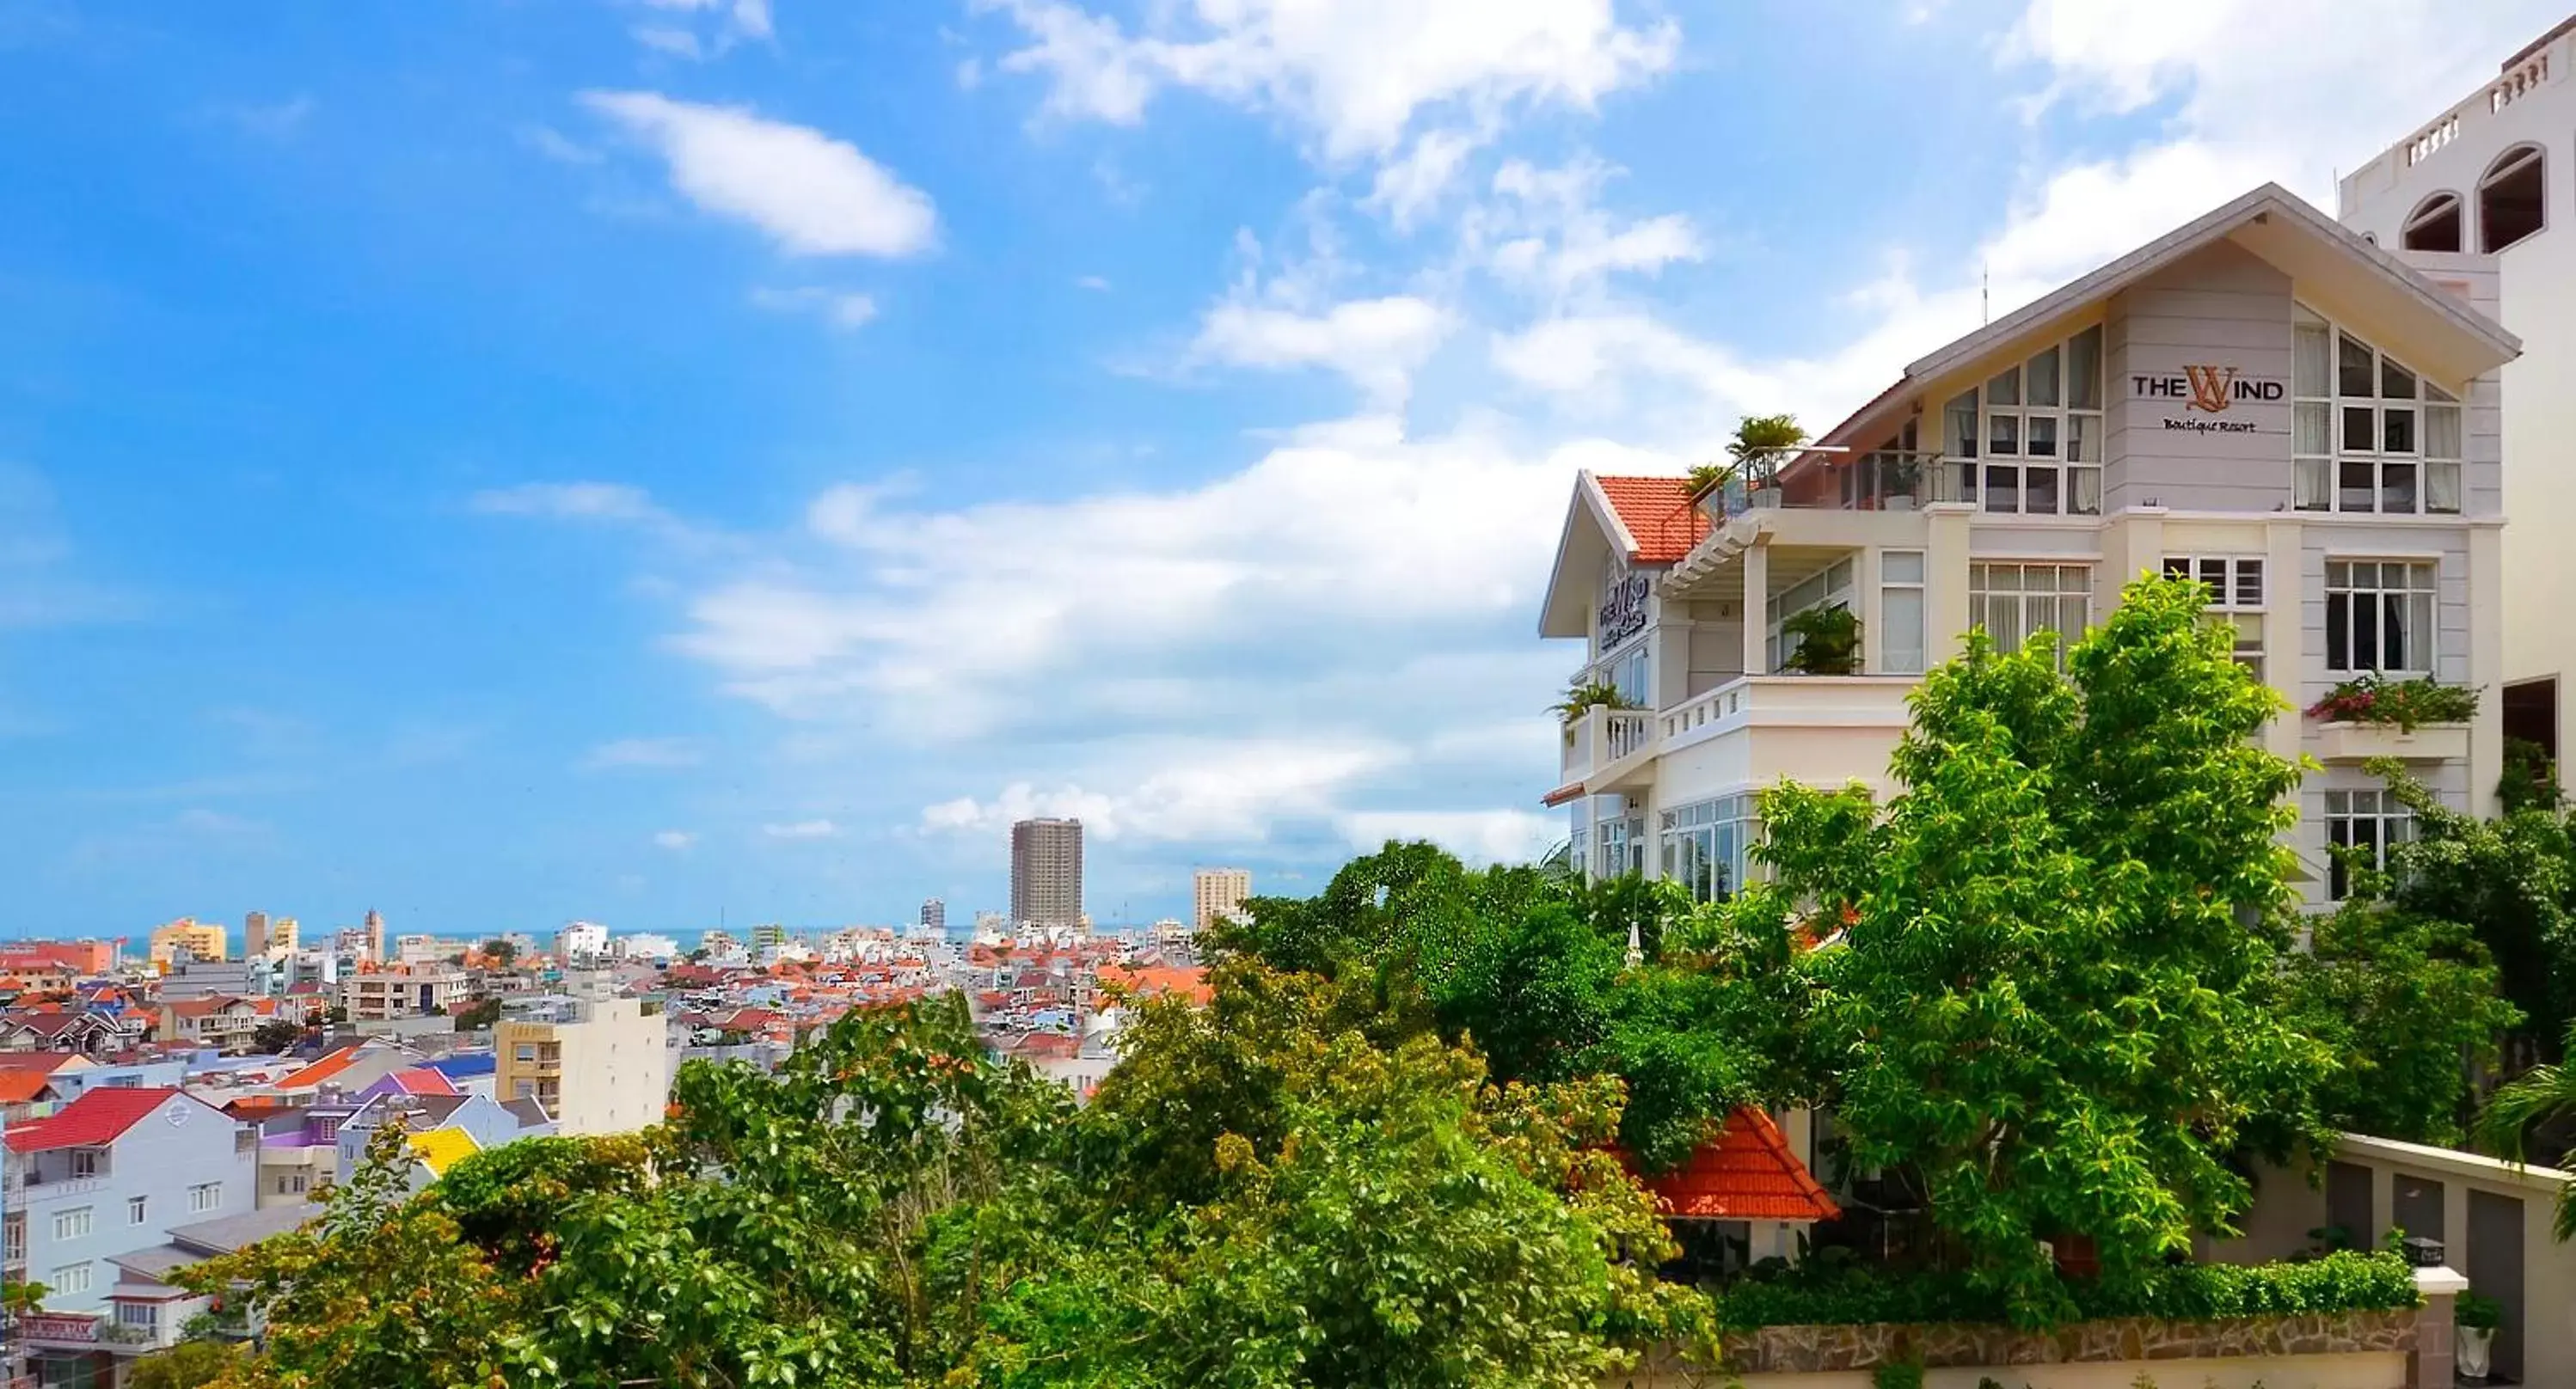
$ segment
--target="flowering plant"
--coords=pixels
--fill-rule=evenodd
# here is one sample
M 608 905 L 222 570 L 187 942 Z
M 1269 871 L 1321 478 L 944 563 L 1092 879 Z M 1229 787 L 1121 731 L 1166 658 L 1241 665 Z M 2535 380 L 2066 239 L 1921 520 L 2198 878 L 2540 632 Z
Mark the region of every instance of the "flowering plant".
M 2409 733 L 2422 724 L 2462 723 L 2474 718 L 2480 691 L 2467 687 L 2443 685 L 2428 677 L 2409 680 L 2389 680 L 2373 672 L 2338 684 L 2307 710 L 2309 716 L 2327 722 L 2394 725 Z

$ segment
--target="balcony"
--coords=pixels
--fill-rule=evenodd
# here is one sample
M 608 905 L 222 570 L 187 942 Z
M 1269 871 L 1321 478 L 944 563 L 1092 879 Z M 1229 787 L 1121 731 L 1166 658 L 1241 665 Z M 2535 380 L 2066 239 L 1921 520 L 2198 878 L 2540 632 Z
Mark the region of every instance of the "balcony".
M 1969 470 L 1976 464 L 1925 451 L 1878 450 L 1856 455 L 1819 449 L 1804 451 L 1767 469 L 1754 469 L 1701 498 L 1701 506 L 1715 529 L 1751 513 L 1784 509 L 1836 511 L 1911 512 L 1930 502 L 1973 500 Z
M 2395 725 L 2337 722 L 2315 727 L 2318 760 L 2328 763 L 2361 763 L 2378 757 L 2410 762 L 2432 762 L 2464 760 L 2469 756 L 2470 726 L 2464 723 L 2420 725 L 2410 732 Z
M 1737 677 L 1659 713 L 1594 708 L 1571 727 L 1564 783 L 1549 799 L 1556 804 L 1577 795 L 1636 794 L 1656 787 L 1664 800 L 1788 779 L 1830 788 L 1856 780 L 1884 790 L 1888 758 L 1909 722 L 1906 699 L 1921 677 L 1910 675 L 1819 676 L 1786 674 Z

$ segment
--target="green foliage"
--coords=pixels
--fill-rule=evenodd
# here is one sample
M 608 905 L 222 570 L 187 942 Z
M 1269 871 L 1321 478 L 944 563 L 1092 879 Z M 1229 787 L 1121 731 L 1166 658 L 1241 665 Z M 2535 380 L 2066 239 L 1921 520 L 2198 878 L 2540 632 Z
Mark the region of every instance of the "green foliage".
M 1550 711 L 1558 715 L 1562 725 L 1569 729 L 1592 708 L 1628 709 L 1635 707 L 1616 686 L 1607 682 L 1596 681 L 1571 685 L 1562 699 L 1549 707 Z
M 2472 928 L 2372 899 L 2367 893 L 2314 920 L 2310 950 L 2289 955 L 2284 983 L 2283 1014 L 2298 1031 L 2327 1045 L 2341 1063 L 2317 1095 L 2323 1119 L 2337 1128 L 2414 1142 L 2456 1145 L 2471 1101 L 2470 1068 L 2491 1068 L 2499 1055 L 2499 1038 L 2522 1021 L 2521 1011 L 2498 994 L 2497 970 Z M 2365 887 L 2377 887 L 2376 875 L 2364 875 Z
M 479 952 L 495 965 L 506 968 L 515 961 L 519 948 L 506 938 L 494 938 L 484 942 Z
M 2465 723 L 2474 718 L 2479 700 L 2478 689 L 2446 685 L 2427 677 L 2394 681 L 2372 672 L 2337 684 L 2306 713 L 2323 721 L 2395 726 L 2409 732 L 2424 724 Z
M 1689 471 L 1687 477 L 1690 493 L 1696 499 L 1722 488 L 1735 478 L 1737 470 L 1734 465 L 1711 462 L 1695 465 Z
M 2384 887 L 2391 905 L 2419 916 L 2459 921 L 2470 927 L 2498 967 L 2501 991 L 2526 1017 L 2516 1034 L 2517 1051 L 2528 1057 L 2551 1056 L 2576 1015 L 2576 839 L 2554 811 L 2526 810 L 2485 821 L 2450 808 L 2391 759 L 2368 764 L 2415 817 L 2415 838 L 2391 850 L 2391 873 Z
M 2462 1293 L 2456 1299 L 2454 1310 L 2454 1324 L 2459 1328 L 2494 1330 L 2501 1327 L 2504 1311 L 2503 1304 L 2497 1299 L 2480 1294 L 2473 1289 Z
M 1781 457 L 1807 441 L 1808 435 L 1791 414 L 1742 417 L 1726 450 L 1740 473 L 1758 484 L 1767 479 Z
M 1835 1111 L 1860 1165 L 1892 1167 L 1919 1184 L 1935 1224 L 2020 1323 L 2062 1316 L 2064 1298 L 2041 1242 L 2070 1234 L 2094 1240 L 2107 1287 L 2133 1286 L 2203 1231 L 2227 1230 L 2252 1195 L 2232 1157 L 2249 1142 L 2284 1152 L 2295 1139 L 2325 1140 L 2310 1097 L 2332 1065 L 2327 1049 L 2291 1029 L 2272 1008 L 2291 903 L 2284 831 L 2299 770 L 2255 741 L 2278 699 L 2233 661 L 2229 635 L 2200 625 L 2201 593 L 2190 583 L 2150 578 L 2131 584 L 2113 615 L 2074 647 L 2063 679 L 2044 640 L 2002 656 L 1977 634 L 1966 657 L 1932 673 L 1914 697 L 1914 722 L 1892 764 L 1907 789 L 1882 808 L 1861 788 L 1829 793 L 1786 784 L 1762 798 L 1780 890 L 1848 925 L 1847 945 L 1816 956 L 1823 995 L 1809 1028 L 1838 1082 Z
M 1781 625 L 1783 639 L 1796 638 L 1796 644 L 1782 663 L 1787 669 L 1810 675 L 1850 675 L 1858 672 L 1861 659 L 1861 625 L 1855 613 L 1845 604 L 1829 604 L 1804 609 L 1784 619 Z
M 1909 1358 L 1884 1363 L 1876 1367 L 1872 1376 L 1873 1389 L 1922 1389 L 1925 1378 L 1925 1369 L 1919 1359 Z
M 215 1382 L 242 1357 L 233 1345 L 212 1341 L 188 1341 L 138 1360 L 124 1382 L 126 1389 L 196 1389 Z
M 2563 1064 L 2537 1066 L 2490 1095 L 2476 1125 L 2480 1146 L 2516 1162 L 2526 1161 L 2532 1131 L 2541 1125 L 2576 1119 L 2576 1072 Z M 2576 1182 L 2562 1185 L 2556 1196 L 2553 1235 L 2562 1242 L 2576 1237 Z M 2572 1027 L 2565 1046 L 2576 1052 L 2576 1028 Z
M 269 1054 L 281 1054 L 292 1048 L 307 1035 L 308 1030 L 301 1022 L 280 1018 L 260 1023 L 253 1031 L 251 1045 L 254 1051 Z
M 2555 813 L 2563 808 L 2565 801 L 2556 763 L 2543 744 L 2527 739 L 2507 737 L 2503 745 L 2503 769 L 2497 789 L 2502 808 L 2508 815 L 2527 810 L 2537 810 Z
M 52 1289 L 42 1282 L 13 1279 L 0 1280 L 0 1309 L 18 1317 L 41 1310 L 44 1299 L 51 1295 Z
M 476 1000 L 453 1013 L 456 1032 L 488 1030 L 496 1026 L 501 1014 L 501 999 L 497 996 Z
M 2392 1253 L 2337 1252 L 2313 1260 L 2262 1265 L 2164 1264 L 2129 1282 L 2061 1281 L 2050 1300 L 2060 1304 L 2068 1321 L 2139 1317 L 2189 1321 L 2412 1308 L 2420 1303 L 2412 1271 L 2401 1257 Z M 2007 1321 L 2013 1309 L 2003 1293 L 1962 1273 L 1898 1272 L 1824 1259 L 1728 1288 L 1715 1298 L 1714 1319 L 1730 1332 L 1774 1325 L 1920 1324 Z

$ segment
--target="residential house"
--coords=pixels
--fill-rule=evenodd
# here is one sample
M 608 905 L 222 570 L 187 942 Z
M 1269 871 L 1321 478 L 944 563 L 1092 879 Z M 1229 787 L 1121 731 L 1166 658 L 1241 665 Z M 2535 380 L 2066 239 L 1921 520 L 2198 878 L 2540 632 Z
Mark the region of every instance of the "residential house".
M 541 1103 L 563 1134 L 575 1136 L 627 1132 L 661 1122 L 667 1105 L 672 1069 L 666 1023 L 659 1015 L 646 1013 L 640 1000 L 605 995 L 599 986 L 576 983 L 585 993 L 509 1000 L 495 1029 L 495 1095 L 505 1099 L 533 1098 Z
M 242 1051 L 250 1048 L 258 1028 L 280 1016 L 276 999 L 215 995 L 164 1002 L 161 1009 L 160 1035 L 163 1040 L 213 1048 L 222 1051 Z
M 341 1004 L 352 1024 L 445 1014 L 468 999 L 468 979 L 463 969 L 443 964 L 356 971 L 341 976 Z
M 1899 380 L 1806 448 L 1695 500 L 1680 479 L 1580 476 L 1543 605 L 1541 634 L 1587 642 L 1577 682 L 1611 685 L 1629 707 L 1592 707 L 1565 726 L 1561 783 L 1545 801 L 1570 808 L 1570 853 L 1593 871 L 1676 879 L 1704 900 L 1744 883 L 1758 826 L 1753 795 L 1781 778 L 1891 790 L 1886 761 L 1908 721 L 1905 699 L 1930 665 L 1956 655 L 1975 626 L 2009 651 L 2044 629 L 2072 638 L 2112 609 L 2124 584 L 2143 573 L 2184 573 L 2210 586 L 2213 622 L 2233 630 L 2239 660 L 2301 710 L 2347 679 L 2377 674 L 2493 690 L 2502 675 L 2498 374 L 2517 341 L 2494 321 L 2494 262 L 2471 254 L 2401 255 L 2368 242 L 2269 184 L 1912 363 Z M 2490 812 L 2501 766 L 2502 722 L 2491 700 L 2469 723 L 2398 731 L 2284 715 L 2264 735 L 2275 754 L 2315 758 L 2291 839 L 2319 908 L 2348 891 L 2340 845 L 2369 860 L 2412 833 L 2412 819 L 2362 763 L 2390 754 L 2457 809 Z M 1800 613 L 1831 607 L 1858 617 L 1858 649 L 1849 672 L 1801 673 Z

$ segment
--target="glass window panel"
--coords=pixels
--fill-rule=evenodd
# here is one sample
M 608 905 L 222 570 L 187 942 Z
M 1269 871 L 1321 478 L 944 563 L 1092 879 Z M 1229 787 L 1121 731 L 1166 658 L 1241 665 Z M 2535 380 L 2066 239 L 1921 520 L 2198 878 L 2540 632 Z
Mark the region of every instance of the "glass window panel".
M 2411 463 L 2389 462 L 2381 466 L 2381 511 L 2409 514 L 2417 510 L 2417 466 Z
M 2326 567 L 2327 582 L 2330 587 L 2349 587 L 2351 580 L 2349 564 L 2344 562 L 2329 562 Z
M 2423 386 L 2425 398 L 2431 401 L 2443 403 L 2456 403 L 2457 398 L 2430 381 L 2424 381 Z
M 2102 407 L 2101 370 L 2102 328 L 2097 325 L 2077 334 L 2067 345 L 2066 368 L 2066 404 L 2076 409 L 2098 409 Z
M 2024 452 L 2031 457 L 2055 457 L 2057 453 L 2057 418 L 2053 416 L 2033 415 L 2025 421 L 2026 432 Z
M 2101 501 L 2101 468 L 2092 466 L 2077 466 L 2068 469 L 2068 510 L 2070 514 L 2099 515 Z
M 2168 578 L 2192 578 L 2192 561 L 2187 557 L 2168 556 L 2163 562 L 2163 575 Z
M 2021 509 L 2019 489 L 2019 468 L 1989 464 L 1985 470 L 1985 511 L 2006 513 L 2017 512 Z
M 2298 509 L 2306 511 L 2321 511 L 2330 509 L 2330 479 L 2331 461 L 2324 458 L 2303 458 L 2295 462 L 2295 503 Z
M 2351 600 L 2347 593 L 2329 593 L 2327 600 L 2327 665 L 2330 670 L 2343 671 L 2352 669 L 2349 659 L 2350 649 L 2349 633 Z
M 2294 406 L 2294 432 L 2293 453 L 2305 455 L 2324 455 L 2332 452 L 2330 405 L 2320 402 L 2300 402 Z
M 2022 569 L 2018 565 L 1990 565 L 1983 567 L 1984 577 L 1979 586 L 1995 592 L 2018 592 L 2021 588 Z
M 2424 453 L 2432 459 L 2462 459 L 2462 410 L 2457 405 L 2432 405 L 2424 410 Z
M 2091 589 L 2091 574 L 2088 568 L 2081 566 L 2060 566 L 2057 572 L 2057 587 L 2060 593 L 2089 596 Z
M 2025 509 L 2032 514 L 2057 514 L 2059 510 L 2059 470 L 2054 467 L 2031 466 L 2024 469 Z
M 2462 467 L 2458 462 L 2435 461 L 2425 464 L 2425 503 L 2427 511 L 2457 515 L 2462 509 L 2461 486 Z
M 2066 417 L 2069 434 L 2065 456 L 2071 462 L 2097 463 L 2101 461 L 2101 447 L 2102 423 L 2099 415 L 2075 414 Z
M 2414 454 L 2417 450 L 2417 426 L 2416 413 L 2412 408 L 2386 407 L 2381 410 L 2381 451 L 2392 454 Z
M 2209 588 L 2212 602 L 2226 602 L 2230 591 L 2227 579 L 2228 563 L 2224 558 L 2211 557 L 2201 559 L 2198 563 L 2198 579 Z
M 1898 587 L 1885 590 L 1882 595 L 1882 664 L 1889 673 L 1918 674 L 1926 670 L 1925 595 L 1924 589 Z
M 1988 434 L 1990 456 L 2011 456 L 2020 454 L 2020 416 L 2008 414 L 1990 416 Z
M 2295 332 L 2294 396 L 2309 398 L 2325 398 L 2332 394 L 2330 332 L 2324 325 L 2301 322 Z
M 1920 583 L 1924 581 L 1926 557 L 1922 551 L 1887 550 L 1880 555 L 1883 580 L 1890 583 Z
M 2338 394 L 2348 397 L 2369 398 L 2376 394 L 2375 354 L 2371 348 L 2347 335 L 2338 335 Z
M 2026 365 L 2027 405 L 2055 408 L 2061 403 L 2060 376 L 2060 350 L 2052 346 L 2033 356 Z
M 1951 400 L 1944 408 L 1944 426 L 1947 452 L 1956 457 L 1973 459 L 1978 453 L 1978 437 L 1977 433 L 1978 395 L 1972 390 Z
M 2239 607 L 2253 608 L 2263 606 L 2264 563 L 2261 559 L 2244 558 L 2236 561 L 2234 604 Z
M 2370 452 L 2376 448 L 2376 411 L 2370 406 L 2347 406 L 2342 411 L 2342 452 Z
M 2357 595 L 2352 605 L 2351 670 L 2381 670 L 2380 616 L 2382 611 L 2377 600 L 2380 594 Z
M 2021 405 L 2019 368 L 2011 368 L 1993 378 L 1986 387 L 1988 408 Z M 2369 394 L 2367 389 L 2360 394 Z
M 2413 373 L 2395 362 L 2383 358 L 2381 368 L 2381 394 L 2384 398 L 2410 400 L 2416 398 L 2418 381 Z
M 2338 463 L 2338 510 L 2367 512 L 2374 510 L 2376 481 L 2374 464 L 2366 460 L 2346 460 Z

